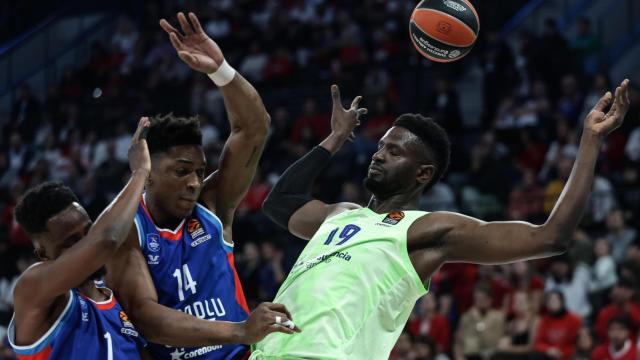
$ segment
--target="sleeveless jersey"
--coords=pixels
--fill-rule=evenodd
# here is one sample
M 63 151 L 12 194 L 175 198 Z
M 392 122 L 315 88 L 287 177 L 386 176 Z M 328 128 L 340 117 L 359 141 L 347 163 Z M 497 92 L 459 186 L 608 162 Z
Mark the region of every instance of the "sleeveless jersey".
M 270 334 L 255 346 L 251 359 L 387 359 L 405 324 L 417 300 L 427 291 L 411 263 L 407 249 L 407 230 L 414 221 L 427 213 L 419 211 L 394 212 L 387 214 L 378 214 L 367 208 L 361 208 L 344 212 L 326 219 L 304 249 L 275 297 L 274 302 L 285 304 L 293 316 L 295 324 L 303 330 L 301 334 L 287 335 L 278 333 Z
M 131 359 L 140 359 L 139 348 L 146 345 L 144 340 L 134 327 L 112 293 L 109 300 L 102 302 L 96 302 L 83 295 L 76 289 L 71 289 L 69 293 L 69 299 L 64 309 L 55 323 L 41 338 L 32 345 L 24 346 L 15 345 L 15 321 L 11 320 L 8 331 L 8 340 L 19 360 L 38 360 L 53 359 L 76 360 L 94 359 L 98 360 Z
M 134 220 L 138 233 L 139 243 L 155 286 L 160 304 L 195 316 L 202 319 L 238 322 L 246 320 L 249 312 L 238 276 L 235 269 L 233 253 L 233 244 L 225 241 L 222 230 L 222 224 L 218 217 L 202 205 L 197 204 L 190 216 L 183 220 L 175 231 L 156 228 L 146 206 L 143 196 Z M 157 359 L 235 359 L 247 353 L 248 347 L 244 345 L 216 345 L 193 348 L 171 347 L 150 342 L 148 348 Z

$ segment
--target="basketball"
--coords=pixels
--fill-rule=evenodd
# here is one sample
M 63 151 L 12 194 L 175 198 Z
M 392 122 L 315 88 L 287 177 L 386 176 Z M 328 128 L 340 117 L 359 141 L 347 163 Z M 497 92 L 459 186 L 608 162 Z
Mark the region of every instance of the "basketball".
M 450 62 L 460 59 L 470 52 L 477 38 L 479 30 L 479 17 L 474 7 L 466 0 L 422 0 L 416 7 L 411 15 L 409 27 L 411 41 L 417 50 L 428 59 L 438 62 Z

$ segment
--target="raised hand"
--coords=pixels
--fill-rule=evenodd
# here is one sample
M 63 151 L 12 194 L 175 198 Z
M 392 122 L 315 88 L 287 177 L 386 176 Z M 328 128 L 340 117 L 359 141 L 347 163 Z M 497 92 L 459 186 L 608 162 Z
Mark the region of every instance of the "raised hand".
M 279 332 L 289 334 L 299 333 L 301 330 L 296 326 L 291 329 L 287 325 L 291 319 L 291 315 L 284 305 L 265 302 L 260 304 L 250 315 L 244 324 L 244 333 L 241 337 L 244 344 L 252 344 L 261 340 L 270 333 Z
M 585 131 L 588 131 L 597 136 L 598 138 L 603 139 L 622 124 L 624 118 L 629 108 L 630 104 L 628 93 L 629 80 L 626 79 L 616 88 L 614 96 L 609 91 L 603 96 L 589 113 L 586 118 L 584 124 Z M 605 114 L 605 109 L 611 104 L 609 111 Z
M 177 17 L 183 32 L 182 34 L 176 29 L 164 18 L 160 20 L 160 26 L 169 34 L 170 40 L 178 55 L 188 66 L 194 70 L 208 74 L 215 72 L 224 60 L 223 54 L 219 47 L 203 30 L 198 19 L 194 13 L 189 12 L 189 22 L 183 13 L 179 12 Z
M 359 117 L 369 111 L 365 108 L 357 108 L 363 96 L 356 96 L 353 100 L 349 109 L 345 109 L 342 105 L 342 103 L 339 89 L 337 85 L 332 85 L 331 90 L 333 106 L 332 108 L 331 127 L 332 133 L 333 133 L 339 136 L 346 136 L 349 140 L 353 140 L 355 137 L 354 130 L 360 123 Z
M 142 117 L 139 121 L 138 126 L 132 138 L 128 153 L 128 157 L 131 171 L 134 172 L 141 170 L 149 173 L 151 169 L 151 161 L 146 139 L 146 135 L 151 121 L 146 117 Z

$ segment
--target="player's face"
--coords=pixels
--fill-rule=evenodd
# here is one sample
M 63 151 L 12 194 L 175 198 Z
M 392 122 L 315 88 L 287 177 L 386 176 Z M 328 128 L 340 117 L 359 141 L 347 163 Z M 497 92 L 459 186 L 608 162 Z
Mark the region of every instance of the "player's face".
M 35 236 L 36 244 L 36 250 L 41 260 L 52 260 L 57 258 L 65 251 L 76 243 L 86 235 L 92 223 L 88 215 L 82 206 L 75 202 L 59 213 L 49 219 L 46 226 L 47 230 L 42 234 Z
M 433 175 L 433 165 L 422 165 L 423 152 L 424 150 L 415 135 L 405 128 L 399 127 L 392 127 L 379 141 L 378 150 L 374 154 L 364 182 L 365 187 L 377 197 L 382 199 L 414 189 L 427 183 Z
M 148 196 L 153 197 L 155 202 L 167 213 L 176 218 L 183 218 L 188 216 L 195 206 L 203 186 L 206 162 L 203 150 L 200 146 L 192 145 L 181 145 L 169 148 L 167 152 L 154 156 L 148 191 Z

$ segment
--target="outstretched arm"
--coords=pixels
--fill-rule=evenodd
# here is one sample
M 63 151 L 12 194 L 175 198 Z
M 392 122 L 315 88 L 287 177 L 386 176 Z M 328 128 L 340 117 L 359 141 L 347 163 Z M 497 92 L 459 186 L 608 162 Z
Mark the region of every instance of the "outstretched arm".
M 219 87 L 222 94 L 230 123 L 231 133 L 226 142 L 219 161 L 219 169 L 207 178 L 200 196 L 201 201 L 219 216 L 225 226 L 231 226 L 234 212 L 248 190 L 256 171 L 258 161 L 264 149 L 270 121 L 269 116 L 258 93 L 252 85 L 226 63 L 222 52 L 216 43 L 205 34 L 195 14 L 189 13 L 189 22 L 183 13 L 179 13 L 178 18 L 183 34 L 170 25 L 166 20 L 162 19 L 159 24 L 169 34 L 170 39 L 180 58 L 194 70 L 208 74 Z
M 627 79 L 615 90 L 615 99 L 609 92 L 603 96 L 586 118 L 579 150 L 571 174 L 563 191 L 548 219 L 543 225 L 533 225 L 529 223 L 516 221 L 502 222 L 485 222 L 459 214 L 443 212 L 437 212 L 426 215 L 411 227 L 409 237 L 409 246 L 413 249 L 430 248 L 437 249 L 441 261 L 460 261 L 485 264 L 494 264 L 550 256 L 566 251 L 571 237 L 581 217 L 592 186 L 597 157 L 604 140 L 608 134 L 620 126 L 629 107 Z M 610 110 L 605 114 L 605 109 L 610 105 Z
M 280 332 L 291 334 L 295 331 L 274 323 L 277 315 L 285 321 L 292 318 L 284 306 L 279 304 L 264 303 L 251 313 L 247 321 L 243 322 L 212 321 L 201 319 L 177 310 L 159 304 L 155 287 L 149 272 L 147 264 L 138 244 L 137 232 L 132 230 L 127 241 L 113 258 L 108 267 L 107 284 L 113 288 L 120 302 L 136 325 L 148 340 L 157 343 L 174 346 L 192 347 L 232 343 L 240 343 L 251 344 L 260 340 L 269 333 Z
M 358 117 L 368 111 L 364 108 L 357 108 L 362 96 L 356 97 L 348 110 L 342 107 L 338 85 L 333 85 L 331 89 L 333 104 L 331 123 L 332 132 L 324 141 L 288 168 L 280 178 L 268 196 L 263 205 L 263 211 L 276 223 L 298 237 L 309 240 L 328 216 L 347 210 L 360 207 L 359 205 L 351 203 L 344 203 L 328 204 L 312 198 L 311 193 L 312 186 L 316 178 L 329 162 L 332 155 L 338 151 L 346 140 L 353 137 L 353 130 L 359 123 Z
M 140 136 L 149 125 L 148 118 L 141 118 L 132 140 L 128 155 L 132 174 L 129 181 L 120 193 L 102 213 L 88 231 L 86 235 L 55 259 L 45 261 L 36 266 L 29 268 L 22 276 L 17 284 L 14 294 L 17 303 L 27 304 L 31 307 L 49 306 L 54 299 L 82 283 L 106 263 L 124 241 L 129 230 L 143 189 L 150 170 L 150 160 L 145 138 Z

